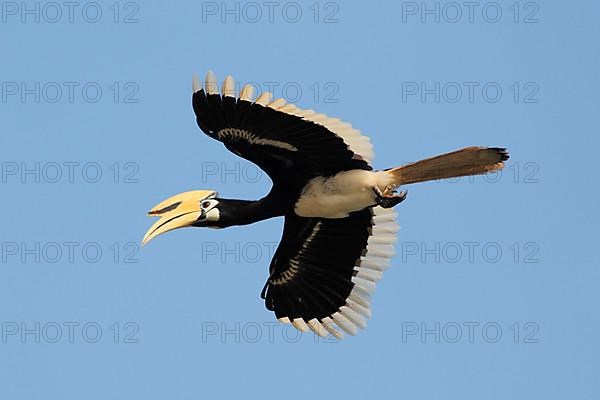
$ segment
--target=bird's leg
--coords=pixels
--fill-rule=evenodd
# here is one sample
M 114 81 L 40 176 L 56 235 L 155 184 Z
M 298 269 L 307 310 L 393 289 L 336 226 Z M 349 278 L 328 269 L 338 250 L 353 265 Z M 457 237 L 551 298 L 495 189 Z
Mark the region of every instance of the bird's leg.
M 389 187 L 386 188 L 385 192 L 382 192 L 376 185 L 372 188 L 376 196 L 375 200 L 376 204 L 384 208 L 391 208 L 395 206 L 404 200 L 407 196 L 407 192 L 403 191 L 397 194 L 396 194 L 394 189 Z

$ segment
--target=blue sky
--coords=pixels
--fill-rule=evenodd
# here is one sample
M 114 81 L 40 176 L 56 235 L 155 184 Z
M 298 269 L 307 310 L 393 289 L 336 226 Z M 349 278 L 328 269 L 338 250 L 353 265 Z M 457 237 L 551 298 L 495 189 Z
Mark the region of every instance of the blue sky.
M 598 4 L 590 1 L 483 2 L 470 6 L 448 2 L 321 2 L 309 3 L 161 2 L 100 3 L 3 2 L 0 18 L 1 74 L 0 124 L 2 243 L 0 270 L 0 397 L 20 399 L 174 398 L 284 396 L 291 399 L 313 396 L 493 399 L 598 398 L 598 296 L 597 207 L 599 198 L 597 166 L 599 89 Z M 344 119 L 371 137 L 376 149 L 375 167 L 386 168 L 469 145 L 503 146 L 512 155 L 502 175 L 423 184 L 408 188 L 408 199 L 397 208 L 401 228 L 396 257 L 377 288 L 368 329 L 341 342 L 317 340 L 277 325 L 259 297 L 274 244 L 279 240 L 282 220 L 219 231 L 190 229 L 172 232 L 139 249 L 139 240 L 152 221 L 144 213 L 169 195 L 192 189 L 216 189 L 225 197 L 255 199 L 269 191 L 269 179 L 198 131 L 190 104 L 192 74 L 211 70 L 221 79 L 228 74 L 307 107 Z

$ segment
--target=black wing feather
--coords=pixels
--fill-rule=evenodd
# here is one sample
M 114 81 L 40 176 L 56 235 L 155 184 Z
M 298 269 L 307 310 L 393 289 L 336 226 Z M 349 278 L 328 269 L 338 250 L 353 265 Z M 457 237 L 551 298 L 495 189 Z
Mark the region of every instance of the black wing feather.
M 323 126 L 298 116 L 248 101 L 218 94 L 206 94 L 203 88 L 193 93 L 192 104 L 199 127 L 209 136 L 224 143 L 229 150 L 256 164 L 267 173 L 276 184 L 284 179 L 296 178 L 309 179 L 316 176 L 331 175 L 341 171 L 356 169 L 372 170 L 366 160 L 349 149 L 347 144 L 342 138 Z M 284 143 L 298 149 L 294 151 L 263 142 L 259 144 L 228 135 L 218 135 L 225 127 L 246 131 L 254 138 L 270 140 Z M 295 171 L 292 177 L 289 171 Z M 297 177 L 300 170 L 302 177 Z
M 333 314 L 344 305 L 354 285 L 351 280 L 355 273 L 354 267 L 358 265 L 361 256 L 367 244 L 372 223 L 371 208 L 354 213 L 347 218 L 335 219 L 304 218 L 295 216 L 286 216 L 282 240 L 272 260 L 265 298 L 267 308 L 275 312 L 278 318 L 287 317 L 291 319 L 300 318 L 306 321 L 316 318 L 320 320 Z M 297 269 L 292 273 L 295 264 Z

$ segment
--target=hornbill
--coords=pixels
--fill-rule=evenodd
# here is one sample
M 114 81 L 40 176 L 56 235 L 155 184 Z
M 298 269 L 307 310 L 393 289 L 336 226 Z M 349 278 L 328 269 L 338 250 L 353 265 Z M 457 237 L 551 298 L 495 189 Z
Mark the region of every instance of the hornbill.
M 280 99 L 272 101 L 269 93 L 263 93 L 253 101 L 253 86 L 245 85 L 237 98 L 234 80 L 230 75 L 223 82 L 220 94 L 214 74 L 208 71 L 204 89 L 195 75 L 193 81 L 192 105 L 200 129 L 212 138 L 222 142 L 228 150 L 254 163 L 267 173 L 273 182 L 272 188 L 265 198 L 255 201 L 220 198 L 215 191 L 201 190 L 178 194 L 158 204 L 147 214 L 161 218 L 147 231 L 143 239 L 144 244 L 166 231 L 188 226 L 222 228 L 234 225 L 244 225 L 275 217 L 285 217 L 281 241 L 270 263 L 268 279 L 261 294 L 267 309 L 274 311 L 279 321 L 287 323 L 304 332 L 310 329 L 320 336 L 331 334 L 339 338 L 342 330 L 352 335 L 366 326 L 366 318 L 370 317 L 370 297 L 384 270 L 388 268 L 398 229 L 392 207 L 406 199 L 406 192 L 395 191 L 402 185 L 425 181 L 487 173 L 501 169 L 509 154 L 502 148 L 470 147 L 399 167 L 376 171 L 372 169 L 373 147 L 369 140 L 349 124 L 311 110 L 303 110 Z

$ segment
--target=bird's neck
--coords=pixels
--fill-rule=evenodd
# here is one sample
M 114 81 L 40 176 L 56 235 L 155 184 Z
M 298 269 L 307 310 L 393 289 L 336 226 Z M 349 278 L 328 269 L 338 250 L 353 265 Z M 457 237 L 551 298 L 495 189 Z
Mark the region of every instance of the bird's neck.
M 257 201 L 253 201 L 232 199 L 218 199 L 220 216 L 217 225 L 221 227 L 226 227 L 236 225 L 245 225 L 275 217 L 280 216 L 284 214 L 277 204 L 267 198 L 265 198 Z

